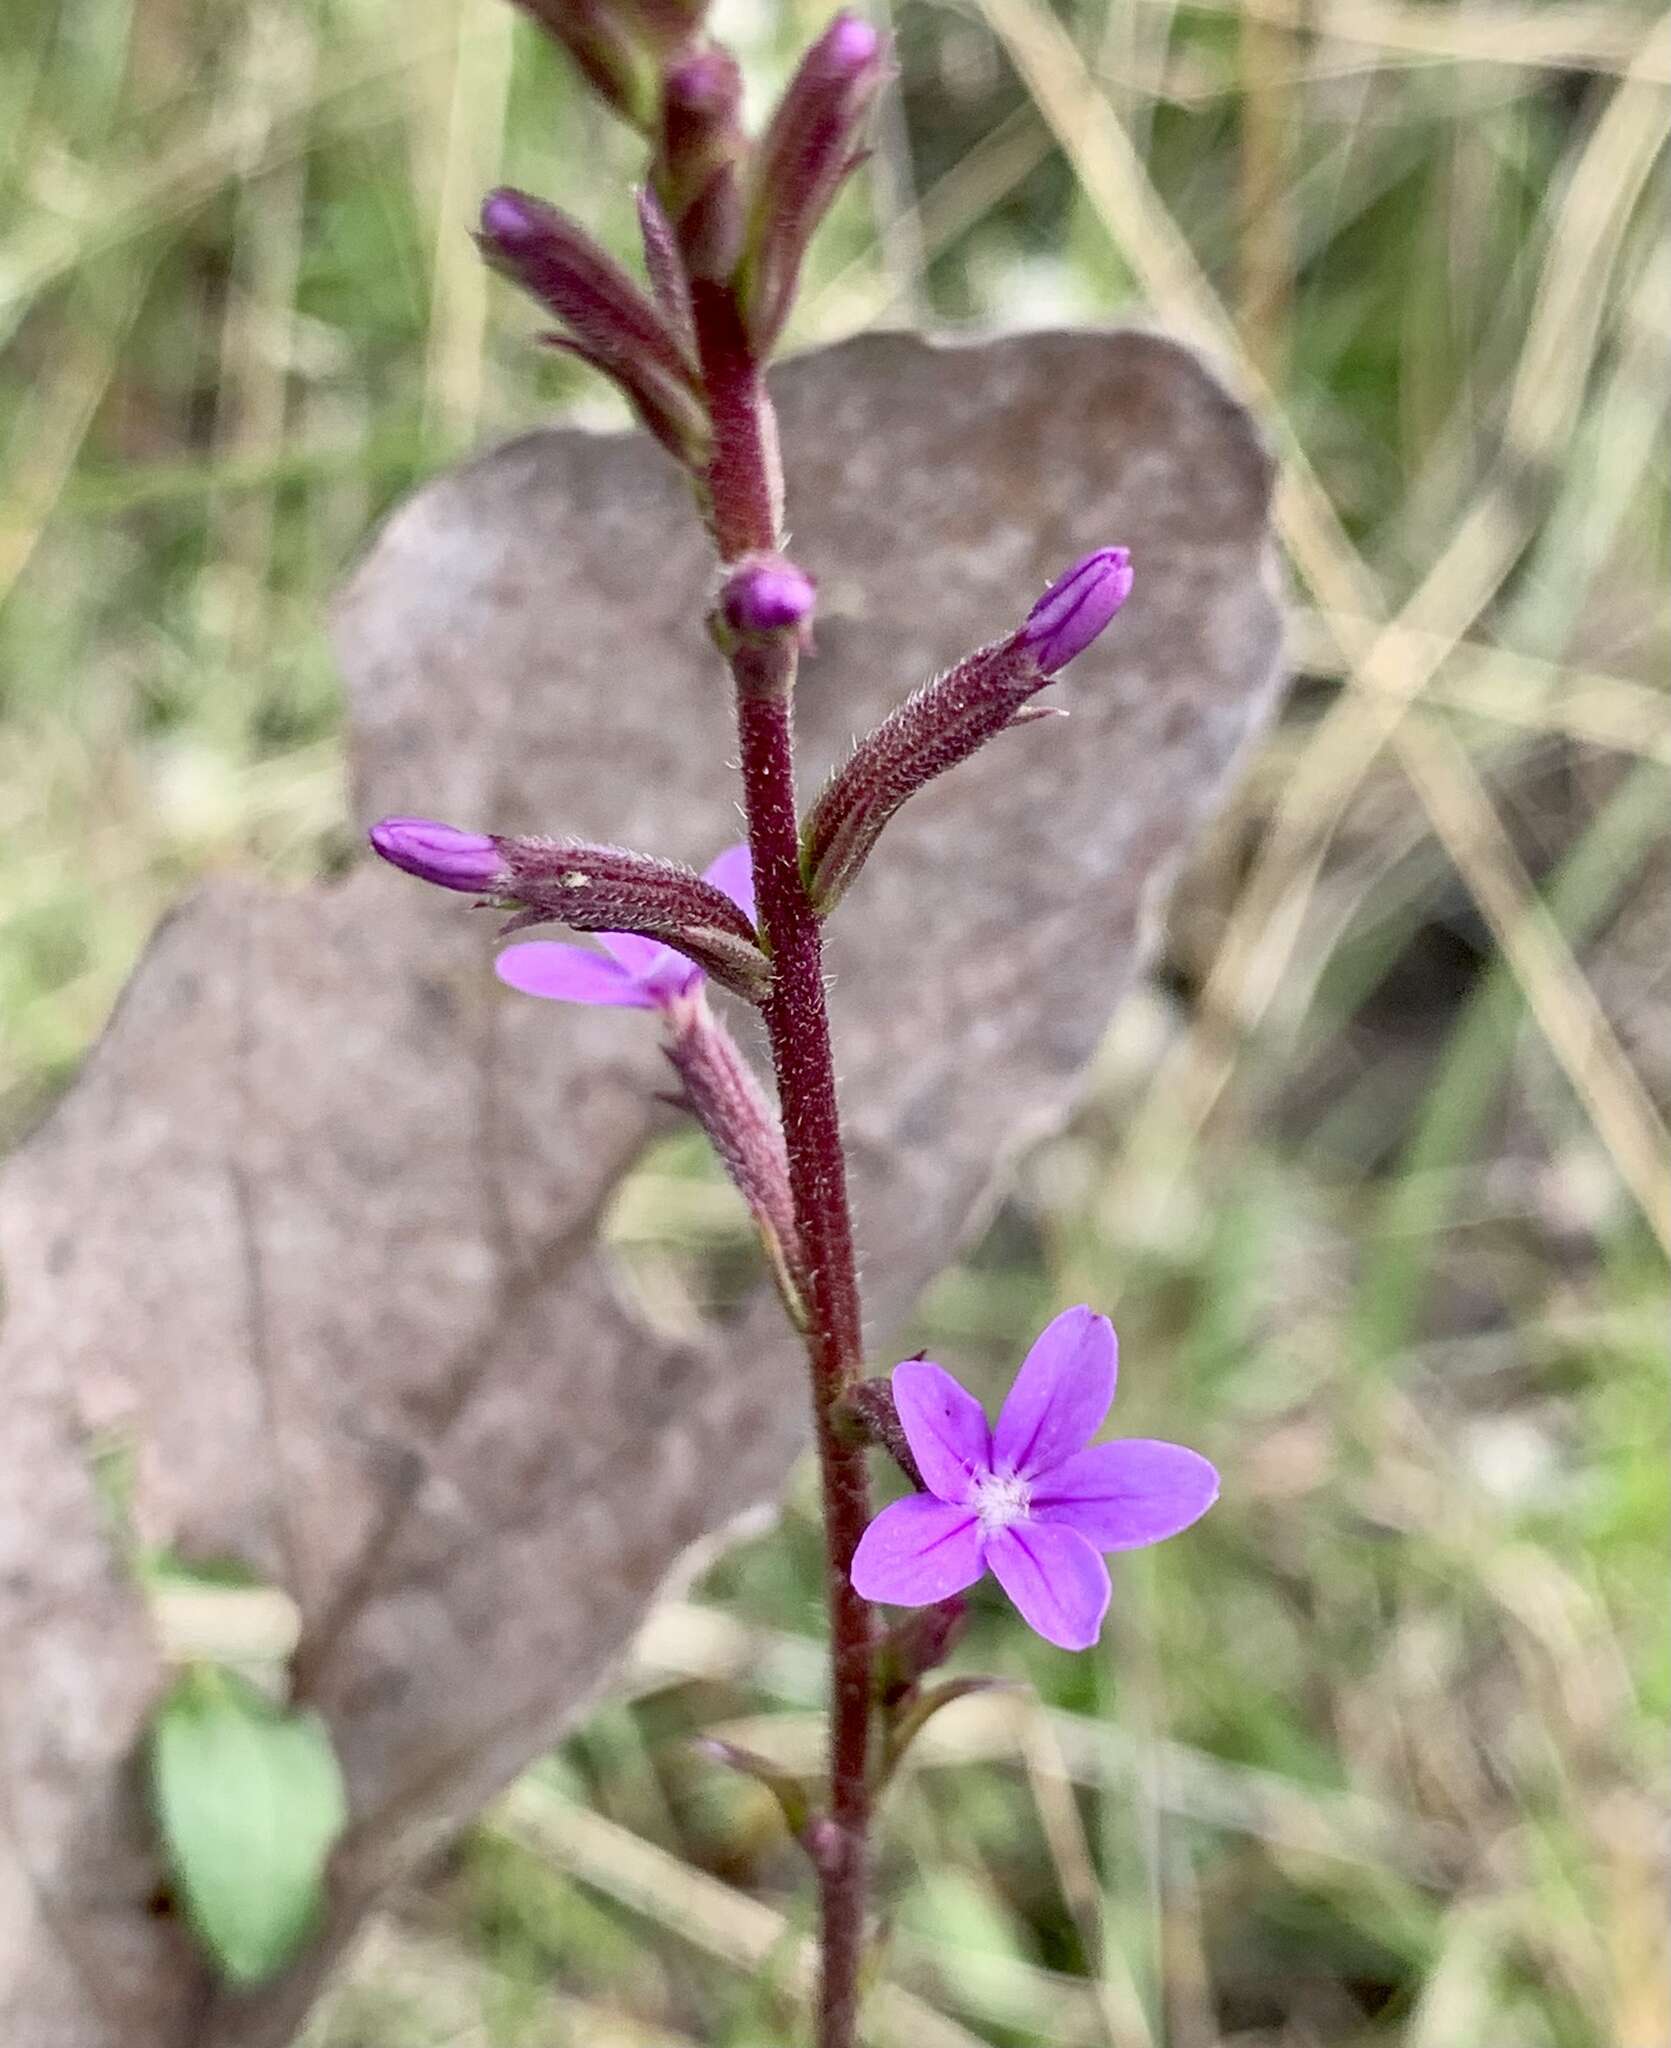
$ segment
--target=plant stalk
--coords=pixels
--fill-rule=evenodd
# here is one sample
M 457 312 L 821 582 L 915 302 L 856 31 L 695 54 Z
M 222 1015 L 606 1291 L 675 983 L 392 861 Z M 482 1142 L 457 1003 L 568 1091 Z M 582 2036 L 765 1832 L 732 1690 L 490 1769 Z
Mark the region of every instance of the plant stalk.
M 818 1837 L 814 1858 L 820 1897 L 821 1967 L 816 2038 L 819 2048 L 852 2048 L 857 2018 L 868 1884 L 870 1797 L 868 1774 L 873 1652 L 870 1608 L 850 1586 L 852 1556 L 870 1516 L 864 1449 L 843 1440 L 835 1425 L 835 1406 L 863 1369 L 861 1314 L 822 962 L 822 929 L 801 877 L 791 706 L 797 651 L 787 633 L 771 644 L 747 643 L 733 658 L 744 801 L 761 920 L 773 962 L 773 986 L 764 1011 L 774 1065 L 796 1216 L 807 1267 L 809 1324 L 806 1335 L 823 1501 L 831 1649 L 831 1703 L 828 1826 Z M 700 359 L 715 437 L 708 487 L 714 532 L 723 560 L 776 548 L 776 423 L 730 287 L 697 283 L 693 295 Z

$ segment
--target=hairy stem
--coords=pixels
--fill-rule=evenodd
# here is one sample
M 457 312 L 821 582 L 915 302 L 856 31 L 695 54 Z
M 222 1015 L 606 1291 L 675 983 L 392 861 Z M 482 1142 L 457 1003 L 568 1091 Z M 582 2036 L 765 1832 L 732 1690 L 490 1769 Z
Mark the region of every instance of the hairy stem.
M 861 1314 L 823 974 L 821 926 L 801 879 L 791 713 L 795 652 L 787 634 L 774 644 L 745 646 L 733 660 L 745 809 L 759 906 L 773 965 L 773 987 L 765 1008 L 809 1293 L 807 1341 L 823 1499 L 832 1666 L 829 1825 L 817 1847 L 822 1963 L 817 2032 L 818 2048 L 851 2048 L 856 2023 L 867 1889 L 872 1641 L 870 1610 L 849 1582 L 853 1553 L 870 1515 L 864 1451 L 844 1441 L 836 1426 L 835 1406 L 862 1369 Z M 761 375 L 728 288 L 697 284 L 693 295 L 702 371 L 715 432 L 709 488 L 716 541 L 725 560 L 776 546 L 775 428 Z

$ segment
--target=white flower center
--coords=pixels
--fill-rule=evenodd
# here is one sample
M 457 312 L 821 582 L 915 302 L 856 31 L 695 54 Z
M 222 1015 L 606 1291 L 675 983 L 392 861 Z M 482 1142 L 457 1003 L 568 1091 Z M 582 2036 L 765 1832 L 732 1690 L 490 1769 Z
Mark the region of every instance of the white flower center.
M 1031 1485 L 1019 1474 L 985 1473 L 975 1481 L 973 1502 L 981 1534 L 987 1537 L 1027 1517 L 1031 1500 Z

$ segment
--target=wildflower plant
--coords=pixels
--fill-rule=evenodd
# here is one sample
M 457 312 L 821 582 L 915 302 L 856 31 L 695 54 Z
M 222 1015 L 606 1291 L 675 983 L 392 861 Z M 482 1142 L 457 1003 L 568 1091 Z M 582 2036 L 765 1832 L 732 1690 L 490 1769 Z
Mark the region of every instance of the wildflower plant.
M 873 1806 L 907 1739 L 952 1688 L 922 1686 L 957 1638 L 964 1590 L 989 1568 L 1037 1632 L 1067 1650 L 1094 1644 L 1110 1594 L 1102 1553 L 1158 1540 L 1193 1522 L 1217 1493 L 1212 1467 L 1181 1446 L 1145 1441 L 1091 1445 L 1114 1395 L 1115 1335 L 1088 1306 L 1058 1315 L 1034 1345 L 994 1427 L 953 1377 L 924 1359 L 869 1378 L 823 966 L 824 930 L 902 804 L 1008 730 L 1054 713 L 1033 700 L 1112 623 L 1132 590 L 1133 565 L 1123 546 L 1103 546 L 1066 569 L 1015 626 L 929 683 L 866 736 L 803 811 L 794 770 L 794 688 L 817 610 L 813 579 L 786 554 L 784 486 L 764 369 L 785 327 L 808 242 L 863 152 L 865 120 L 889 70 L 881 38 L 856 15 L 840 13 L 806 53 L 757 141 L 744 133 L 737 63 L 706 34 L 704 0 L 523 0 L 604 102 L 645 138 L 649 162 L 637 199 L 646 281 L 641 286 L 570 219 L 530 195 L 501 189 L 483 203 L 479 237 L 486 258 L 538 300 L 558 324 L 551 341 L 609 378 L 688 482 L 718 559 L 706 624 L 733 683 L 747 840 L 700 873 L 662 858 L 567 838 L 514 837 L 411 817 L 386 818 L 370 832 L 375 851 L 410 875 L 503 909 L 508 933 L 553 923 L 596 938 L 596 947 L 523 939 L 498 955 L 499 978 L 526 995 L 650 1012 L 678 1082 L 676 1100 L 698 1120 L 747 1204 L 790 1319 L 805 1340 L 824 1512 L 832 1676 L 829 1783 L 815 1799 L 736 1751 L 724 1758 L 771 1783 L 813 1867 L 820 1896 L 819 2048 L 847 2048 L 854 2038 L 864 1957 Z M 759 1011 L 771 1049 L 775 1105 L 710 1000 L 709 984 Z M 868 1455 L 884 1447 L 916 1490 L 873 1517 Z M 921 1610 L 884 1630 L 877 1602 Z

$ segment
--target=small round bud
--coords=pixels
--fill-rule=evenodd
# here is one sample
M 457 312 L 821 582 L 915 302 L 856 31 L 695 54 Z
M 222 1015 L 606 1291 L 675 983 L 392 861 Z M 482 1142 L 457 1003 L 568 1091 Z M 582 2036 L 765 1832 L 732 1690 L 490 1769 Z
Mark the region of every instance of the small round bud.
M 740 636 L 753 637 L 804 628 L 812 616 L 816 599 L 815 585 L 802 569 L 781 556 L 747 556 L 731 570 L 720 593 L 719 610 L 725 625 Z

